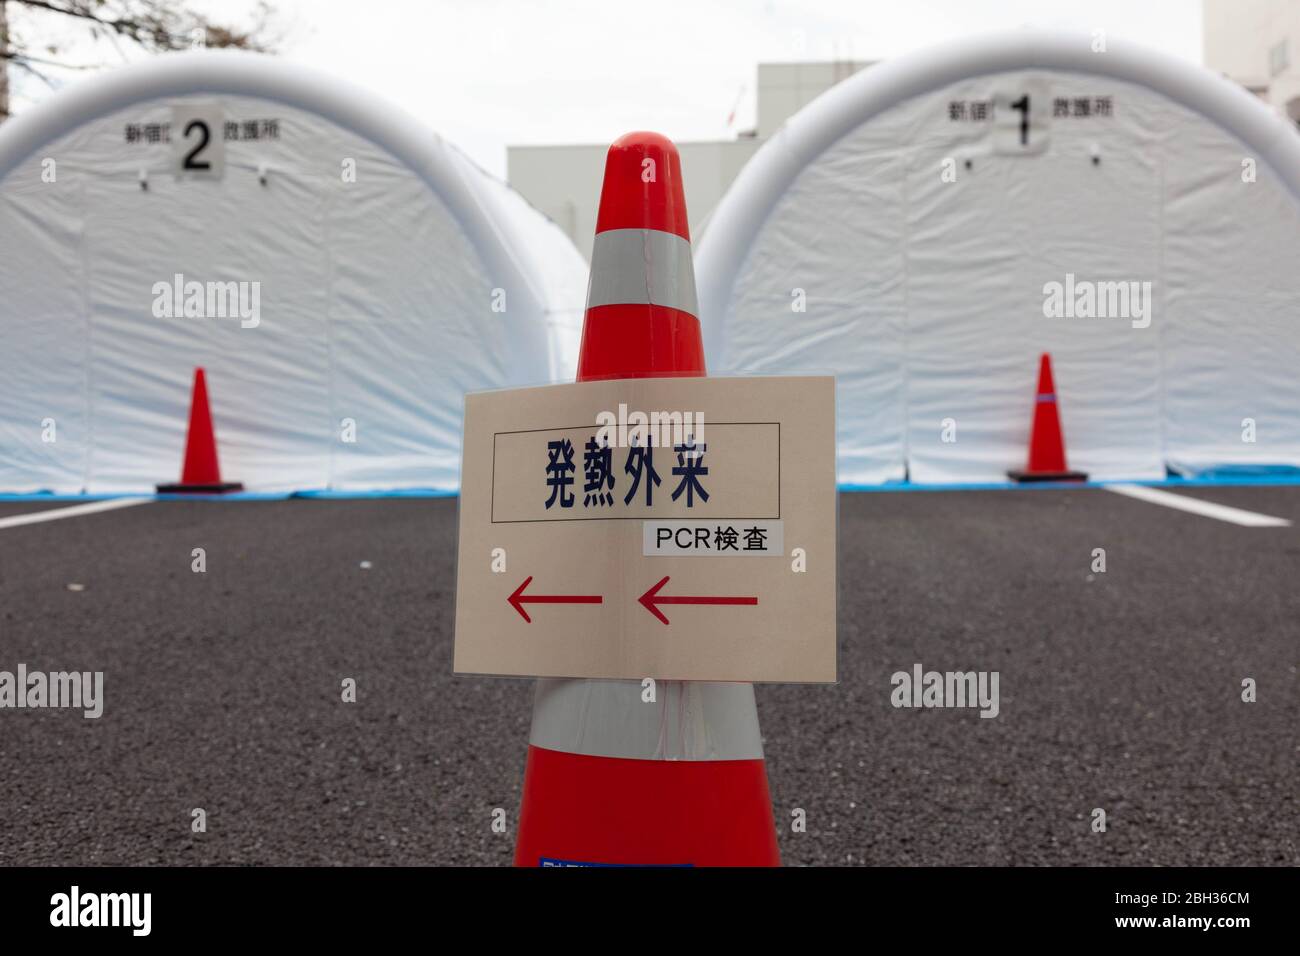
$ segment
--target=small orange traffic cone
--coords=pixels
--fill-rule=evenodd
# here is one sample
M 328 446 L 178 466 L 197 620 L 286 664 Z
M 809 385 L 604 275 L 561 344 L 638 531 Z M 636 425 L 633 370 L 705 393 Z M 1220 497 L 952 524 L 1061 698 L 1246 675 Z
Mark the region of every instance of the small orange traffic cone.
M 1036 399 L 1032 423 L 1027 466 L 1024 471 L 1008 471 L 1009 477 L 1018 482 L 1083 481 L 1087 479 L 1087 473 L 1068 470 L 1050 357 L 1049 353 L 1043 353 L 1041 357 Z
M 219 493 L 243 490 L 242 483 L 221 481 L 215 434 L 208 399 L 205 372 L 201 366 L 195 369 L 187 437 L 181 479 L 179 483 L 156 485 L 157 493 Z
M 752 684 L 660 680 L 651 699 L 640 681 L 543 679 L 538 682 L 525 773 L 515 861 L 519 866 L 710 865 L 774 866 L 780 863 Z M 600 202 L 577 380 L 706 375 L 679 155 L 673 143 L 659 134 L 628 133 L 610 146 Z

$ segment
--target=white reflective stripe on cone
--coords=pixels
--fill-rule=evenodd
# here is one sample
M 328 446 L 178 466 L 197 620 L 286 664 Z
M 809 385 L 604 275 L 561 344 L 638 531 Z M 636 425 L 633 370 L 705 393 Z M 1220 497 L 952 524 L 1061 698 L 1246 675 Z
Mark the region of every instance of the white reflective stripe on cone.
M 617 229 L 597 233 L 594 239 L 587 307 L 622 304 L 650 304 L 674 308 L 698 317 L 698 308 L 690 242 L 669 232 L 645 229 Z
M 530 745 L 567 753 L 619 758 L 698 761 L 762 759 L 763 754 L 752 684 L 685 681 L 657 681 L 655 703 L 645 702 L 640 680 L 540 679 L 537 683 Z

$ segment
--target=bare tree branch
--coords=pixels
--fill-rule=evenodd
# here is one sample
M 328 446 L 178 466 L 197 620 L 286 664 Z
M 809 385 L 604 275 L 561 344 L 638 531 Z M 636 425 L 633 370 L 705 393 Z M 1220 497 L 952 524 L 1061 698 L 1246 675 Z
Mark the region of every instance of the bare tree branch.
M 0 0 L 0 121 L 8 117 L 8 64 L 13 64 L 52 86 L 51 78 L 36 66 L 60 69 L 82 70 L 97 69 L 96 65 L 70 63 L 58 58 L 59 49 L 48 39 L 44 42 L 17 36 L 10 26 L 10 16 L 15 8 L 35 13 L 35 27 L 24 25 L 39 32 L 63 18 L 82 27 L 95 41 L 108 40 L 120 56 L 124 56 L 118 38 L 131 42 L 144 52 L 155 53 L 182 50 L 198 44 L 207 47 L 230 48 L 273 53 L 282 38 L 272 36 L 270 26 L 274 11 L 266 0 L 260 0 L 253 10 L 247 29 L 212 20 L 187 6 L 184 0 Z M 34 55 L 32 49 L 43 49 L 50 57 Z
M 276 41 L 268 35 L 273 10 L 265 0 L 261 0 L 253 10 L 252 25 L 246 29 L 216 22 L 182 4 L 163 0 L 7 0 L 12 5 L 69 18 L 87 24 L 91 32 L 120 36 L 133 41 L 146 51 L 155 52 L 185 49 L 192 45 L 194 31 L 201 30 L 204 35 L 203 45 L 210 47 L 230 47 L 271 53 Z
M 15 66 L 23 69 L 31 75 L 43 83 L 52 90 L 56 88 L 52 80 L 39 70 L 35 68 L 28 63 L 18 59 L 12 58 Z M 0 115 L 0 119 L 4 119 L 4 115 Z
M 25 53 L 0 51 L 0 60 L 7 60 L 13 62 L 17 66 L 24 66 L 31 63 L 73 70 L 94 70 L 103 68 L 98 64 L 74 64 L 59 60 L 48 59 Z

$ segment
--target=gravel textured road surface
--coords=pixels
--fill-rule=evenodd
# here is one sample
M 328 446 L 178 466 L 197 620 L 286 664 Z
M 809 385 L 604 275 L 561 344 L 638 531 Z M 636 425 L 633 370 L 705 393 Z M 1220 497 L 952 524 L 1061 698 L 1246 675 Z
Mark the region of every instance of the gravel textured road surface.
M 1100 489 L 842 494 L 840 501 L 839 685 L 758 687 L 757 696 L 782 852 L 786 864 L 1300 865 L 1300 487 L 1217 487 L 1177 493 L 1292 519 L 1292 528 L 1245 528 L 1123 497 Z M 166 502 L 0 530 L 0 670 L 104 670 L 105 706 L 98 721 L 67 710 L 0 710 L 0 864 L 504 864 L 510 862 L 531 711 L 531 681 L 452 676 L 456 500 L 400 499 Z M 999 716 L 982 720 L 977 710 L 893 708 L 891 674 L 923 669 L 999 672 Z M 5 502 L 0 517 L 55 507 L 49 503 Z M 492 810 L 505 808 L 512 832 L 493 833 Z M 790 832 L 793 809 L 806 810 L 807 832 Z M 191 832 L 193 809 L 206 810 L 207 833 Z M 1257 681 L 1257 702 L 1241 701 L 1243 678 Z M 1107 832 L 1091 832 L 1093 809 L 1106 810 Z M 357 702 L 341 701 L 343 679 L 356 680 Z M 205 549 L 206 573 L 192 572 L 193 548 Z M 1106 573 L 1093 573 L 1093 549 L 1106 549 Z

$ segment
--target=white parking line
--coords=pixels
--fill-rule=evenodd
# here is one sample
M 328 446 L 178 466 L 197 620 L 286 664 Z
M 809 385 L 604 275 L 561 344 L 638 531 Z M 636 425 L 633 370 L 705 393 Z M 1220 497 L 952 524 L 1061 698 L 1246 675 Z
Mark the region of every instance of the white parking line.
M 116 498 L 90 502 L 69 507 L 52 509 L 31 513 L 0 518 L 0 529 L 25 525 L 64 518 L 74 517 L 138 505 L 153 501 L 153 497 L 134 497 L 130 498 Z
M 1292 525 L 1289 520 L 1248 511 L 1189 497 L 1174 494 L 1155 488 L 1129 484 L 1112 484 L 1105 486 L 1107 490 L 1143 501 L 1193 513 L 1247 527 L 1286 527 Z

